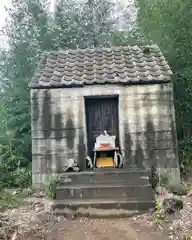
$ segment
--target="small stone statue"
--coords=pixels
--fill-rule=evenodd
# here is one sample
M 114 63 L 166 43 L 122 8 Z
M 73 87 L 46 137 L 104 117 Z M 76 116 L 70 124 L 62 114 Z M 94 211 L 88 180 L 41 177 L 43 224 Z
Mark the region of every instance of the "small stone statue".
M 87 155 L 86 159 L 88 163 L 88 167 L 92 169 L 93 168 L 93 164 L 91 158 Z
M 79 169 L 78 165 L 74 159 L 68 159 L 65 164 L 64 168 L 63 168 L 62 172 L 66 172 L 70 170 L 77 172 L 80 171 L 80 167 Z

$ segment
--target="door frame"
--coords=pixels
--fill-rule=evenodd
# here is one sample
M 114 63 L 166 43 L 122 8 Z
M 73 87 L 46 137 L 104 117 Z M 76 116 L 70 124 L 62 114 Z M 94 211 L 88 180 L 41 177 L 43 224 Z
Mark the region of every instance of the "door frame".
M 113 94 L 109 95 L 96 95 L 84 96 L 84 101 L 85 113 L 85 117 L 86 133 L 87 139 L 86 143 L 87 147 L 87 154 L 88 154 L 90 149 L 89 148 L 89 140 L 90 142 L 88 135 L 88 120 L 87 105 L 89 100 L 94 99 L 105 99 L 109 98 L 117 100 L 117 122 L 118 120 L 117 129 L 117 134 L 116 138 L 118 139 L 119 147 L 120 149 L 120 134 L 119 117 L 119 95 L 117 94 Z

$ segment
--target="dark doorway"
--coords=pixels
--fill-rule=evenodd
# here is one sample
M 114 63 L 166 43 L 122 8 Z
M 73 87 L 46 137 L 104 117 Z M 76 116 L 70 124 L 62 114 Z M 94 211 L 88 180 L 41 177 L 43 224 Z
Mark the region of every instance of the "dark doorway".
M 118 97 L 96 97 L 92 98 L 87 98 L 85 99 L 86 115 L 87 131 L 88 143 L 88 153 L 91 158 L 93 157 L 93 152 L 94 144 L 96 140 L 96 136 L 97 137 L 106 130 L 109 135 L 115 135 L 116 137 L 116 144 L 118 147 L 119 143 L 119 138 L 118 107 Z

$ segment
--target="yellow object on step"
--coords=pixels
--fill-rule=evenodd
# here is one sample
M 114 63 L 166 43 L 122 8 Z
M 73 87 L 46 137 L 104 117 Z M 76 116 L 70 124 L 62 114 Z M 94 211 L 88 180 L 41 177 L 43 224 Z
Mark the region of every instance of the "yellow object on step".
M 112 157 L 100 157 L 96 159 L 96 166 L 99 167 L 114 167 L 114 162 Z

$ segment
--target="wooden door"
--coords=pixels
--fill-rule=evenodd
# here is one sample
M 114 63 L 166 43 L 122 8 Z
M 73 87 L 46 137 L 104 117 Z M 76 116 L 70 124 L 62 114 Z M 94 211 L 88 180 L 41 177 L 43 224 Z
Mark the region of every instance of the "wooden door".
M 86 99 L 85 104 L 86 102 L 86 118 L 87 126 L 88 148 L 88 153 L 90 157 L 93 157 L 93 152 L 94 144 L 96 140 L 96 136 L 97 137 L 106 130 L 109 135 L 115 135 L 116 137 L 116 144 L 118 145 L 119 141 L 119 137 L 118 118 L 118 98 L 116 97 L 107 97 L 105 98 L 94 98 Z

